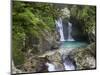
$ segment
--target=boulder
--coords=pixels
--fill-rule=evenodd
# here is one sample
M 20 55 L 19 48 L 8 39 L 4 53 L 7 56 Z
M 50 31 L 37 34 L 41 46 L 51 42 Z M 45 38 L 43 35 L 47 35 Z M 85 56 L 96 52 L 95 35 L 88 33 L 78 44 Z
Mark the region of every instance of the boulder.
M 47 56 L 48 61 L 54 65 L 55 65 L 56 72 L 57 71 L 63 71 L 64 70 L 64 66 L 62 60 L 61 54 L 60 53 L 56 51 L 55 53 L 49 56 Z
M 75 62 L 76 68 L 77 69 L 79 70 L 84 69 L 92 69 L 96 68 L 96 60 L 94 55 L 95 53 L 95 48 L 91 48 L 94 46 L 91 46 L 92 45 L 96 45 L 95 44 L 91 44 L 91 45 L 88 46 L 87 48 L 78 48 L 74 50 L 73 50 L 69 53 L 69 57 Z

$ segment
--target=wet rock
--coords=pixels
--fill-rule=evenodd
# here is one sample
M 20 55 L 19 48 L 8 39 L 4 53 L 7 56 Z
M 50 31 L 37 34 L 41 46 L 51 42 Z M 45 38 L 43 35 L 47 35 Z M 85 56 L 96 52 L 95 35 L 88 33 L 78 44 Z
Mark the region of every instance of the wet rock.
M 66 59 L 63 59 L 64 64 L 63 62 L 65 69 L 66 70 L 75 70 L 76 66 L 74 61 L 71 59 L 70 58 L 68 55 L 64 58 Z
M 62 61 L 61 54 L 59 52 L 55 52 L 55 53 L 47 57 L 48 61 L 54 65 L 55 65 L 56 72 L 57 71 L 63 71 L 64 70 L 64 66 Z
M 55 64 L 55 70 L 58 71 L 64 71 L 64 65 L 60 62 L 52 62 L 54 66 Z
M 76 67 L 76 69 L 92 69 L 96 67 L 96 63 L 95 60 L 96 60 L 93 54 L 94 52 L 91 50 L 94 49 L 95 51 L 95 48 L 92 48 L 90 44 L 87 48 L 78 48 L 70 52 L 69 55 L 72 60 L 75 61 Z M 92 45 L 93 45 L 93 44 L 92 43 Z

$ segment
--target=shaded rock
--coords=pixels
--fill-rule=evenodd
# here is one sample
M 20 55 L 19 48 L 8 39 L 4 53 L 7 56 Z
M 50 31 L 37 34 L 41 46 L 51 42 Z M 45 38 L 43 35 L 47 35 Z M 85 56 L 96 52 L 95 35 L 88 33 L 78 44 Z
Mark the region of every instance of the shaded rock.
M 94 26 L 91 31 L 88 32 L 88 39 L 90 43 L 92 43 L 96 41 L 96 33 L 95 28 L 96 30 L 95 26 Z
M 70 52 L 69 55 L 72 60 L 75 61 L 76 67 L 76 69 L 92 69 L 96 67 L 96 63 L 95 60 L 96 60 L 91 50 L 89 50 L 93 48 L 88 47 L 90 48 L 86 47 L 88 48 L 78 48 Z M 89 46 L 90 46 L 90 45 L 89 44 Z
M 88 39 L 90 43 L 92 43 L 96 41 L 95 32 L 91 32 L 89 33 L 88 34 Z
M 45 58 L 41 57 L 33 57 L 29 59 L 23 64 L 23 69 L 22 67 L 23 71 L 24 71 L 28 73 L 31 72 L 47 72 L 48 70 L 47 71 L 47 66 L 44 64 L 46 63 L 45 60 L 46 62 Z
M 91 50 L 90 51 L 94 56 L 95 58 L 96 56 L 96 43 L 95 42 L 93 43 L 89 45 L 88 45 L 87 49 Z

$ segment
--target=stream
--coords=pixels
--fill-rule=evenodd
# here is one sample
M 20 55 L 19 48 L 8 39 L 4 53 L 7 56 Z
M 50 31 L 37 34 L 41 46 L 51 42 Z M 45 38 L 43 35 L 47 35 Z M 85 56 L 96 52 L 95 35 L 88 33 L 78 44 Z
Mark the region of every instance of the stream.
M 75 64 L 68 56 L 69 52 L 70 52 L 76 48 L 83 48 L 87 46 L 88 44 L 86 42 L 82 41 L 77 41 L 73 38 L 71 34 L 72 32 L 72 25 L 73 27 L 72 23 L 68 22 L 68 28 L 65 28 L 68 30 L 68 34 L 67 39 L 65 39 L 64 34 L 63 30 L 64 32 L 63 25 L 62 18 L 59 18 L 59 19 L 55 21 L 57 30 L 59 33 L 60 37 L 61 45 L 59 49 L 59 53 L 60 53 L 62 57 L 61 56 L 62 60 L 63 63 L 62 63 L 64 66 L 64 70 L 75 70 Z M 48 71 L 57 71 L 54 64 L 47 62 L 46 64 L 48 67 Z
M 63 66 L 64 64 L 64 70 L 75 70 L 75 63 L 66 55 L 68 55 L 70 51 L 74 50 L 76 48 L 83 48 L 87 46 L 88 44 L 86 42 L 82 41 L 63 41 L 61 46 L 60 47 L 59 51 L 62 56 Z M 47 62 L 46 65 L 48 66 L 48 70 L 49 72 L 54 71 L 58 71 L 55 69 L 55 65 L 51 63 Z

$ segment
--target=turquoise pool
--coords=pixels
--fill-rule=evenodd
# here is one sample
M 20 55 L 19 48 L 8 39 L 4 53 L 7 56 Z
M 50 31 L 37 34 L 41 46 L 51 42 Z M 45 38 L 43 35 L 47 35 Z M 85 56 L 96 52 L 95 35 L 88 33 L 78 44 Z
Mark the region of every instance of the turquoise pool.
M 61 48 L 83 48 L 87 46 L 89 44 L 87 42 L 81 41 L 65 41 L 61 43 Z

